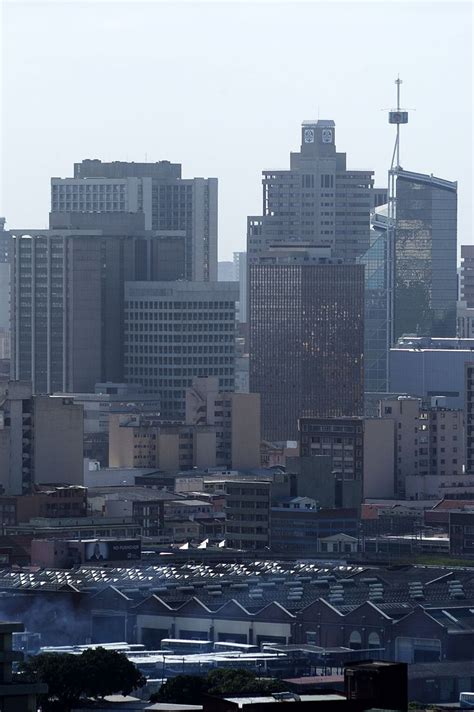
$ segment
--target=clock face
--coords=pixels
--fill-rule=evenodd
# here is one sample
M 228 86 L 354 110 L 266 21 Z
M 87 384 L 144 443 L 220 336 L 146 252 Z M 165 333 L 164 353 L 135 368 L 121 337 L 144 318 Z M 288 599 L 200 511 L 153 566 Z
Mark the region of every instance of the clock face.
M 314 129 L 308 128 L 304 130 L 304 142 L 307 143 L 314 143 Z
M 331 129 L 323 129 L 322 132 L 322 142 L 328 144 L 328 143 L 332 143 L 333 133 Z

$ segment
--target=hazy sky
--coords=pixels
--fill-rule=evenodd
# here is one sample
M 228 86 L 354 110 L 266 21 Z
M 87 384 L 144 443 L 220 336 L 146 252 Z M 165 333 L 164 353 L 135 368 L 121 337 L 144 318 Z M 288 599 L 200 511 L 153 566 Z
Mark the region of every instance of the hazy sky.
M 0 210 L 10 227 L 47 227 L 51 176 L 72 176 L 72 163 L 87 158 L 136 161 L 165 159 L 183 164 L 183 176 L 219 177 L 219 257 L 224 260 L 245 247 L 246 215 L 261 213 L 261 170 L 288 168 L 289 152 L 299 148 L 299 126 L 302 120 L 319 117 L 336 121 L 337 150 L 347 152 L 349 169 L 375 169 L 377 185 L 384 185 L 395 138 L 384 110 L 395 104 L 395 76 L 402 76 L 402 104 L 412 110 L 402 136 L 402 164 L 405 168 L 459 181 L 459 243 L 472 242 L 472 119 L 472 2 L 224 2 L 151 2 L 3 0 L 1 20 L 2 30 L 2 184 Z

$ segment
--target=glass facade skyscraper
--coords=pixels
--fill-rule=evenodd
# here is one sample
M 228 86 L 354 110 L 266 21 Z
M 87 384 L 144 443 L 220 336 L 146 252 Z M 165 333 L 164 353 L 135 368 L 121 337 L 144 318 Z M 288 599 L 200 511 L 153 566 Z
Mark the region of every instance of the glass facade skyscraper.
M 365 392 L 376 393 L 388 392 L 388 317 L 387 310 L 388 306 L 387 277 L 387 235 L 386 231 L 373 230 L 371 234 L 370 246 L 366 253 L 358 261 L 365 266 L 365 293 L 364 346 Z
M 394 340 L 406 333 L 429 336 L 455 336 L 456 322 L 457 280 L 456 252 L 457 246 L 457 184 L 431 176 L 400 170 L 397 175 L 396 194 L 395 286 L 394 303 Z

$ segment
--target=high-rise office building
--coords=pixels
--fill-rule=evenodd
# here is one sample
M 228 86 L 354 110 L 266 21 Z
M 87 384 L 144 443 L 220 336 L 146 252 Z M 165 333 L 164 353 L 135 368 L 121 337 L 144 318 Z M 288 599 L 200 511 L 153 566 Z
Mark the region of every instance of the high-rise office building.
M 219 392 L 235 391 L 235 305 L 238 300 L 238 282 L 216 282 L 211 284 L 203 282 L 129 282 L 125 284 L 125 381 L 141 384 L 147 392 L 159 392 L 161 397 L 161 411 L 164 418 L 184 419 L 185 410 L 185 392 L 195 377 L 217 376 L 219 380 Z
M 60 221 L 76 226 L 69 229 L 29 230 L 12 230 L 12 282 L 11 309 L 12 341 L 11 371 L 13 379 L 33 382 L 33 393 L 72 392 L 93 392 L 95 383 L 106 381 L 123 382 L 123 293 L 125 279 L 180 278 L 173 259 L 178 244 L 143 228 L 143 215 L 108 216 L 100 215 L 94 217 L 94 223 L 104 229 L 95 229 L 86 225 L 91 217 L 85 214 L 69 215 L 63 214 Z
M 384 393 L 388 392 L 388 290 L 387 272 L 388 268 L 387 257 L 387 231 L 381 231 L 371 230 L 369 249 L 358 259 L 359 263 L 365 265 L 365 303 L 364 326 L 364 355 L 365 389 L 366 393 Z
M 290 170 L 269 170 L 263 172 L 263 215 L 248 217 L 247 248 L 249 263 L 255 262 L 258 254 L 275 244 L 302 242 L 312 245 L 332 248 L 334 255 L 352 259 L 364 253 L 369 248 L 370 212 L 372 203 L 373 171 L 362 171 L 348 170 L 346 166 L 346 154 L 337 152 L 335 144 L 335 125 L 332 120 L 303 121 L 301 132 L 301 147 L 299 152 L 290 154 Z
M 125 216 L 129 213 L 141 213 L 144 218 L 144 229 L 156 231 L 160 235 L 184 240 L 185 279 L 197 281 L 217 281 L 217 178 L 199 178 L 185 179 L 181 177 L 181 165 L 163 161 L 155 163 L 133 163 L 117 161 L 110 163 L 87 159 L 75 164 L 73 178 L 51 178 L 51 216 L 60 213 L 117 213 Z
M 262 259 L 261 264 L 249 264 L 249 286 L 250 392 L 261 393 L 262 423 L 262 435 L 265 440 L 276 441 L 296 439 L 298 418 L 306 416 L 322 417 L 359 415 L 363 414 L 363 362 L 364 266 L 356 264 L 347 264 L 325 257 L 314 257 L 307 251 L 299 254 L 282 252 Z
M 457 295 L 456 244 L 457 184 L 430 176 L 397 169 L 394 201 L 397 217 L 388 219 L 388 206 L 380 203 L 385 193 L 374 188 L 373 197 L 377 197 L 372 214 L 372 230 L 369 249 L 359 259 L 366 267 L 365 359 L 366 393 L 390 391 L 390 349 L 402 335 L 445 337 L 454 336 L 456 332 L 456 305 Z M 458 335 L 466 336 L 466 321 L 458 318 Z M 465 274 L 469 275 L 469 247 L 466 251 Z M 469 290 L 469 276 L 466 276 L 466 289 Z M 394 246 L 390 261 L 390 245 Z
M 0 218 L 0 330 L 8 330 L 10 325 L 9 322 L 9 309 L 10 287 L 10 235 L 9 231 L 5 230 L 5 218 Z
M 239 305 L 237 317 L 240 324 L 247 324 L 247 308 L 248 304 L 247 283 L 247 279 L 248 275 L 247 270 L 247 252 L 234 252 L 234 264 L 235 276 L 239 283 Z
M 457 234 L 457 183 L 426 175 L 399 169 L 397 173 L 396 192 L 395 269 L 394 292 L 394 340 L 405 334 L 416 334 L 421 336 L 452 337 L 456 332 L 457 271 L 456 266 Z

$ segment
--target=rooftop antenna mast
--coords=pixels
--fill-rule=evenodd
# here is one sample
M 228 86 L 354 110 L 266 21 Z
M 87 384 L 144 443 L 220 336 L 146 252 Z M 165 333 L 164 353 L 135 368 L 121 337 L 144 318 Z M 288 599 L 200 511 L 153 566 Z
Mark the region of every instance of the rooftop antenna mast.
M 400 89 L 402 81 L 398 75 L 395 81 L 396 86 L 397 102 L 396 109 L 389 110 L 389 124 L 396 124 L 396 138 L 390 168 L 388 172 L 388 195 L 387 218 L 387 346 L 386 361 L 387 387 L 390 383 L 389 360 L 390 349 L 394 344 L 395 337 L 394 326 L 394 311 L 396 256 L 396 190 L 397 176 L 402 169 L 400 163 L 400 125 L 408 123 L 408 112 L 400 107 Z
M 389 124 L 396 124 L 396 137 L 393 155 L 391 165 L 391 170 L 401 169 L 400 162 L 400 125 L 408 123 L 408 112 L 400 108 L 400 87 L 403 82 L 398 75 L 395 81 L 397 88 L 397 108 L 389 111 Z

